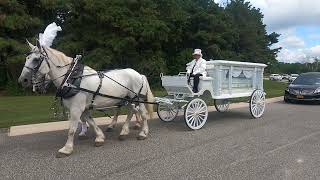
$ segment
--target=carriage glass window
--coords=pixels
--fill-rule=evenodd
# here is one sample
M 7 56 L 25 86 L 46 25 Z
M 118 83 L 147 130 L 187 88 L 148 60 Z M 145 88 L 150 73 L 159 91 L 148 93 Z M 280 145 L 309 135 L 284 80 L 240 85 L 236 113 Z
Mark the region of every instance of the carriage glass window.
M 253 70 L 250 69 L 246 70 L 234 68 L 232 74 L 232 89 L 251 89 L 253 86 L 253 74 L 254 76 Z

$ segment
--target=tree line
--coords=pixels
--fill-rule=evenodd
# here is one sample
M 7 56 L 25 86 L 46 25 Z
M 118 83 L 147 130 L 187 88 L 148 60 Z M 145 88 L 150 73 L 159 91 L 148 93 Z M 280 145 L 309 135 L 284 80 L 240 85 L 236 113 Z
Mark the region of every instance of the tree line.
M 306 72 L 320 72 L 320 59 L 315 58 L 313 63 L 303 63 L 305 64 L 299 63 L 283 63 L 279 62 L 272 64 L 271 63 L 268 67 L 270 73 L 291 74 L 300 74 Z
M 260 10 L 243 0 L 231 0 L 225 7 L 221 7 L 212 0 L 82 0 L 1 0 L 0 5 L 0 87 L 4 87 L 10 82 L 15 82 L 20 73 L 23 66 L 28 48 L 25 42 L 26 38 L 35 43 L 38 33 L 42 32 L 49 23 L 55 22 L 62 27 L 63 31 L 59 33 L 54 43 L 53 47 L 63 52 L 67 55 L 73 57 L 77 54 L 83 54 L 83 63 L 97 69 L 132 68 L 147 76 L 152 84 L 158 84 L 160 71 L 169 74 L 175 74 L 185 69 L 185 64 L 192 59 L 191 54 L 194 48 L 202 48 L 205 59 L 223 59 L 264 63 L 276 63 L 276 54 L 280 49 L 270 49 L 271 45 L 278 42 L 279 34 L 275 33 L 268 34 L 263 23 L 263 15 Z

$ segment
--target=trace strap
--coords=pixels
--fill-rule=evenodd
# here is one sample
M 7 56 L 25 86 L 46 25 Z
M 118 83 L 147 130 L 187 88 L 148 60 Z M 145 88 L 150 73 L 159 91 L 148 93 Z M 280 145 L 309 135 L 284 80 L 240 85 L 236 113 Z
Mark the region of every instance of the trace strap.
M 95 91 L 87 90 L 89 89 L 80 88 L 76 88 L 76 89 L 86 92 L 90 93 L 95 94 L 95 93 L 100 96 L 114 99 L 123 100 L 129 102 L 141 103 L 148 104 L 156 104 L 156 105 L 159 103 L 155 102 L 150 102 L 146 101 L 134 100 L 130 98 L 125 98 L 113 96 L 100 93 L 98 92 L 97 94 Z

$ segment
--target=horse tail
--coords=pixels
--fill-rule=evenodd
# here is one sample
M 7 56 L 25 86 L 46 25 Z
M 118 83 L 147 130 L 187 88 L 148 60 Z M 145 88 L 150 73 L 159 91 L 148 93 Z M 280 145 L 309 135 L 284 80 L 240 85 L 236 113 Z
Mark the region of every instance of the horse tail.
M 146 97 L 147 102 L 153 102 L 151 103 L 155 102 L 155 99 L 150 87 L 150 86 L 146 77 L 144 76 L 146 86 L 147 90 L 147 95 L 146 93 L 147 99 Z M 153 118 L 154 105 L 149 103 L 146 103 L 146 108 L 151 119 L 152 118 Z

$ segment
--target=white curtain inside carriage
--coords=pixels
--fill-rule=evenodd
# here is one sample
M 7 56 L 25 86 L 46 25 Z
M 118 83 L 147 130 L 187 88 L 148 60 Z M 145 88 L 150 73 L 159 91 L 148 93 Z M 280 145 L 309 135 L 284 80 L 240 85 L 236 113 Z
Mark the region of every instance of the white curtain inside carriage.
M 254 72 L 251 70 L 243 70 L 243 71 L 244 76 L 248 79 L 251 79 L 253 76 Z
M 252 70 L 247 70 L 233 69 L 232 72 L 232 77 L 235 78 L 239 78 L 242 73 L 243 75 L 246 79 L 250 79 L 252 78 L 254 73 L 253 72 Z M 226 79 L 229 77 L 230 70 L 228 69 L 224 69 L 223 72 L 223 78 Z
M 227 69 L 222 69 L 221 74 L 221 86 L 223 91 L 228 91 L 232 88 L 236 89 L 241 88 L 252 88 L 253 86 L 253 81 L 252 79 L 254 75 L 254 71 L 252 70 L 246 70 L 235 68 L 231 68 Z M 229 81 L 229 76 L 231 73 L 232 79 L 231 83 L 232 81 L 231 87 L 229 87 L 230 86 Z

